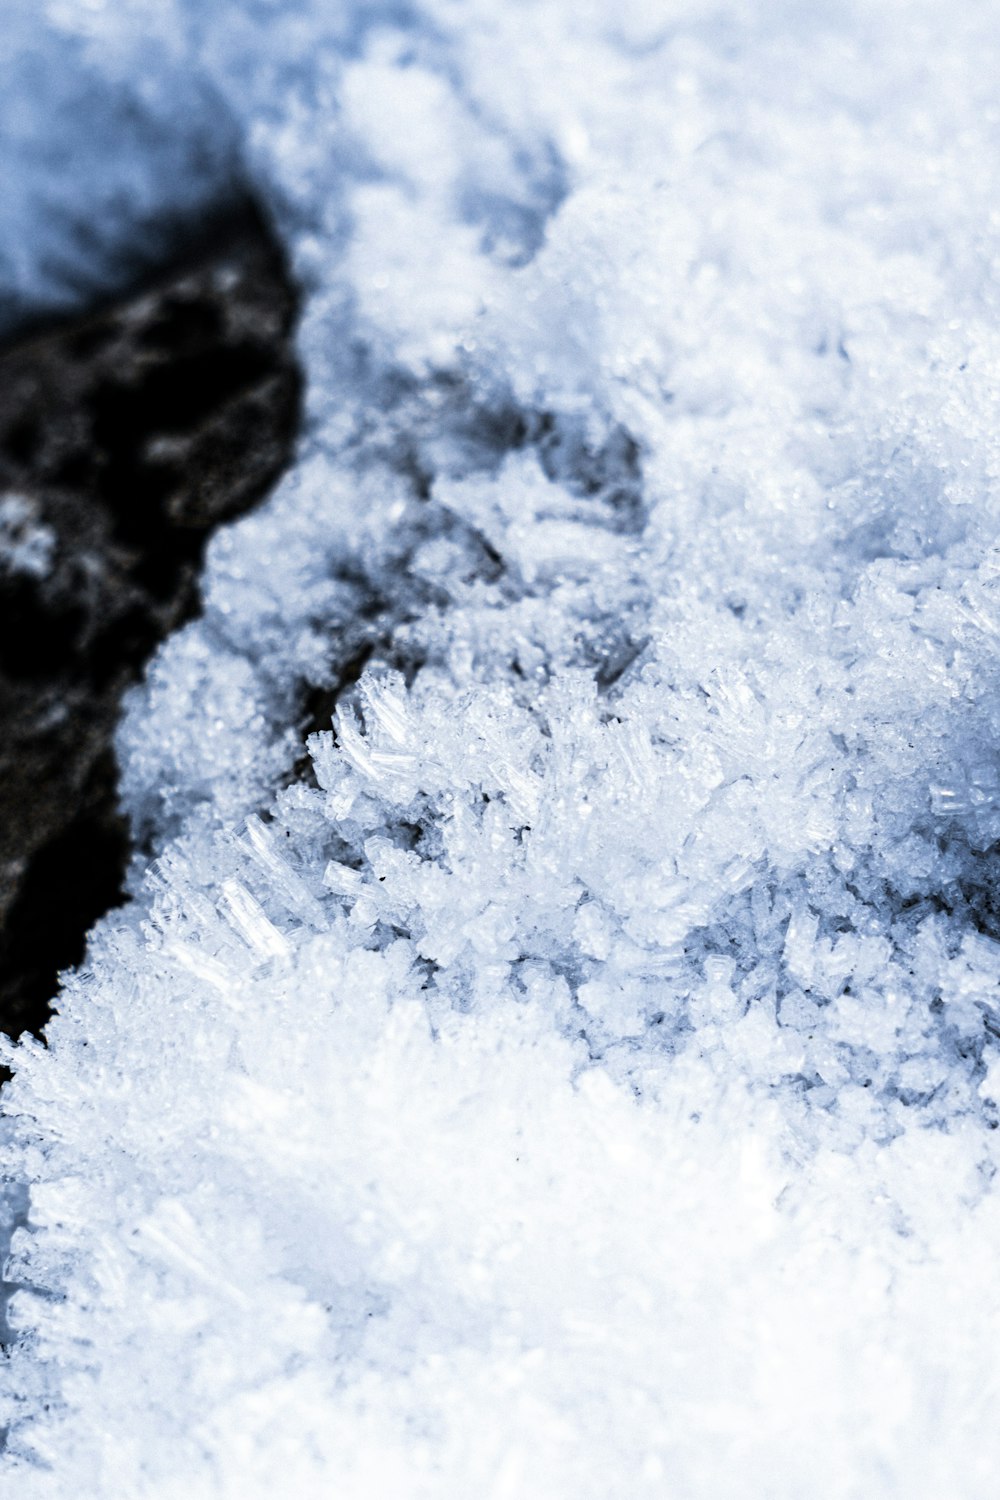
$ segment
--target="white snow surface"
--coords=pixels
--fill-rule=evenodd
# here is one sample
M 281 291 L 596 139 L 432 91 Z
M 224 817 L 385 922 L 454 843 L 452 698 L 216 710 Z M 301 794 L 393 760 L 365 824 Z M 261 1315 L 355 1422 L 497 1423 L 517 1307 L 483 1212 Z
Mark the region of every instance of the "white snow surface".
M 5 17 L 0 280 L 11 317 L 87 293 L 156 214 L 205 201 L 236 160 L 266 200 L 307 293 L 299 343 L 308 379 L 308 419 L 295 466 L 263 509 L 214 538 L 204 578 L 204 616 L 167 642 L 127 704 L 119 738 L 124 798 L 139 840 L 131 904 L 100 922 L 42 1043 L 6 1044 L 4 1169 L 11 1183 L 10 1348 L 2 1373 L 2 1492 L 14 1500 L 608 1500 L 645 1496 L 678 1500 L 995 1500 L 1000 1462 L 1000 1052 L 1000 18 L 990 0 L 462 0 L 353 4 L 325 0 L 16 0 Z

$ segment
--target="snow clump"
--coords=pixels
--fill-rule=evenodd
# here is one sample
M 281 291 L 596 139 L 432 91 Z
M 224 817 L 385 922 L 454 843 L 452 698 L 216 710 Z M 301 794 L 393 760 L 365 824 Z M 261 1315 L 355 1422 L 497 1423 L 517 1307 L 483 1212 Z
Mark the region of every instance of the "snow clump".
M 166 643 L 128 703 L 119 737 L 124 797 L 138 841 L 131 904 L 100 922 L 42 1043 L 7 1045 L 5 1173 L 30 1199 L 12 1198 L 4 1492 L 20 1497 L 388 1497 L 794 1499 L 994 1497 L 998 1470 L 1000 1163 L 1000 108 L 1000 27 L 977 1 L 748 6 L 739 0 L 488 1 L 60 3 L 18 8 L 5 45 L 27 128 L 4 146 L 16 186 L 0 271 L 21 299 L 52 300 L 51 257 L 25 236 L 52 201 L 89 204 L 99 243 L 125 248 L 150 209 L 209 191 L 230 152 L 273 213 L 308 295 L 300 335 L 309 411 L 296 465 L 261 511 L 219 533 L 208 554 L 202 617 Z M 93 97 L 110 121 L 141 120 L 149 146 L 73 177 L 69 143 Z

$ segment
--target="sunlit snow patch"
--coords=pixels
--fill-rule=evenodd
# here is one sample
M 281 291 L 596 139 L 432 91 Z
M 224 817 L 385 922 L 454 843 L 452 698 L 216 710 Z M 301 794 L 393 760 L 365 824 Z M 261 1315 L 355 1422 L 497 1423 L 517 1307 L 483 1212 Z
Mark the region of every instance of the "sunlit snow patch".
M 110 77 L 162 80 L 165 56 L 210 90 L 275 208 L 310 296 L 302 331 L 311 424 L 300 463 L 262 512 L 217 536 L 206 564 L 204 617 L 168 642 L 130 702 L 119 734 L 127 805 L 159 853 L 128 910 L 102 924 L 42 1046 L 12 1049 L 10 1171 L 31 1185 L 30 1224 L 13 1237 L 8 1472 L 20 1495 L 405 1496 L 993 1496 L 997 1463 L 997 1163 L 1000 779 L 998 453 L 996 27 L 981 6 L 801 7 L 474 4 L 336 8 L 199 4 L 137 9 L 58 11 Z M 302 753 L 298 715 L 307 691 L 331 710 Z

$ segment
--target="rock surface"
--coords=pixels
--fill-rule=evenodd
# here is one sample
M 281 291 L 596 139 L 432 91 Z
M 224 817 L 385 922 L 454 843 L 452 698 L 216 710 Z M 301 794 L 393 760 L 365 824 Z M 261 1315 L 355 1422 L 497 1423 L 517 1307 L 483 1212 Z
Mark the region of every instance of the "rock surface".
M 34 332 L 0 354 L 0 849 L 0 1028 L 14 1035 L 43 1026 L 60 970 L 81 960 L 88 926 L 119 897 L 128 851 L 128 832 L 117 811 L 112 741 L 120 699 L 160 639 L 196 611 L 198 567 L 209 532 L 262 499 L 290 459 L 298 422 L 300 379 L 292 344 L 297 301 L 282 254 L 259 211 L 244 203 L 190 239 L 154 281 L 85 318 Z

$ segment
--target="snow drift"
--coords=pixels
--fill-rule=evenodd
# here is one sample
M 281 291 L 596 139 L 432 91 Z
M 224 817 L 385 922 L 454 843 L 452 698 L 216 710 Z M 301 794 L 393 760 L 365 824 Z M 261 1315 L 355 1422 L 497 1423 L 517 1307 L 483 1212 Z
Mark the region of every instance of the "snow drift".
M 300 339 L 310 413 L 297 465 L 262 511 L 219 534 L 208 556 L 203 617 L 168 642 L 131 698 L 119 733 L 124 796 L 139 844 L 131 905 L 100 923 L 42 1044 L 7 1046 L 5 1170 L 12 1183 L 6 1486 L 17 1497 L 721 1497 L 993 1496 L 997 1469 L 1000 1032 L 1000 154 L 1000 29 L 987 4 L 516 3 L 77 3 L 15 9 L 5 45 L 21 131 L 3 146 L 16 186 L 0 253 L 11 308 L 75 296 L 51 275 L 52 201 L 72 209 L 58 257 L 105 281 L 151 216 L 205 201 L 236 163 L 268 201 L 308 295 Z M 95 98 L 120 151 L 74 174 L 69 143 Z M 326 705 L 302 757 L 303 704 Z

